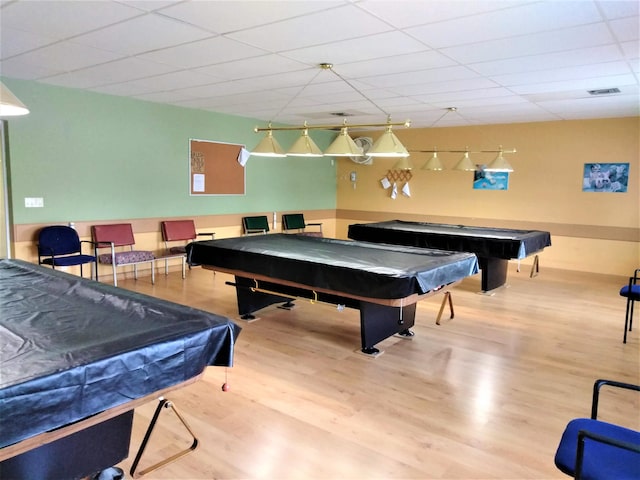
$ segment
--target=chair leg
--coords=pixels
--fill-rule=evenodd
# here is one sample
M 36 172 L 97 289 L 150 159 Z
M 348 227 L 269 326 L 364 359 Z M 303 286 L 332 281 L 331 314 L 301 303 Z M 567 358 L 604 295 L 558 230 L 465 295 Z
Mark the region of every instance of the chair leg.
M 623 343 L 627 344 L 627 331 L 631 331 L 631 327 L 630 319 L 632 319 L 633 311 L 633 302 L 631 298 L 628 298 L 627 300 L 624 331 Z
M 117 286 L 117 276 L 116 267 L 115 263 L 112 263 L 113 277 L 114 282 L 114 286 L 118 287 Z

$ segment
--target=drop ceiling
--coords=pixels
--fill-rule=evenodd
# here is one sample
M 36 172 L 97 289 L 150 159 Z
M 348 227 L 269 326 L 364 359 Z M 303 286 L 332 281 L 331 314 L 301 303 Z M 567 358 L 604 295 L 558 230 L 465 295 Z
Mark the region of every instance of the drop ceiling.
M 324 124 L 329 123 L 373 123 L 411 119 L 413 127 L 472 125 L 635 116 L 640 114 L 640 78 L 639 1 L 447 1 L 443 0 L 265 1 L 109 1 L 72 1 L 0 0 L 0 75 L 29 81 L 253 118 L 263 122 Z M 346 82 L 317 65 L 327 61 Z M 619 90 L 595 96 L 588 91 L 611 89 Z

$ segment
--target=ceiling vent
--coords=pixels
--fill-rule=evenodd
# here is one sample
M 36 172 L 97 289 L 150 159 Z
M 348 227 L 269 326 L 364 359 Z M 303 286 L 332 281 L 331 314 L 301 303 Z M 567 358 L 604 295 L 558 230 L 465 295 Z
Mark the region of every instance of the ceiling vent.
M 602 89 L 588 90 L 589 95 L 607 95 L 611 94 L 620 93 L 620 90 L 617 88 L 609 88 L 605 89 Z

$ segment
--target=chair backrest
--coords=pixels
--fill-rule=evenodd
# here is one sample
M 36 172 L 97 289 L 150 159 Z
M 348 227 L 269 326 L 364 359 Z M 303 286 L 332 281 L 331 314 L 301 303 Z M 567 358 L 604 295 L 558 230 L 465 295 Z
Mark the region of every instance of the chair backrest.
M 193 220 L 173 220 L 171 221 L 161 221 L 161 228 L 162 234 L 164 242 L 181 241 L 192 240 L 196 239 L 197 235 L 194 222 Z
M 282 214 L 283 229 L 285 230 L 304 229 L 306 226 L 303 213 L 296 213 L 294 214 Z
M 257 233 L 265 233 L 269 232 L 269 224 L 267 216 L 251 216 L 242 218 L 244 234 Z
M 80 240 L 76 231 L 71 227 L 59 225 L 60 226 L 48 226 L 41 229 L 38 236 L 38 253 L 43 256 L 54 255 L 66 255 L 80 252 L 81 248 Z
M 131 246 L 135 244 L 134 236 L 131 224 L 125 223 L 127 224 L 119 224 L 97 225 L 92 226 L 92 232 L 93 240 L 98 243 L 102 243 L 104 242 L 109 243 L 113 242 L 115 246 Z

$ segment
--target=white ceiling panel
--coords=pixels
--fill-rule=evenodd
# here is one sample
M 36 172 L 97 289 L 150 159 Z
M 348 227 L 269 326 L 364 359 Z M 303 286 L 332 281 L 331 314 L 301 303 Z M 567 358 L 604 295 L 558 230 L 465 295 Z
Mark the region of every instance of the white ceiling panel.
M 75 43 L 71 41 L 62 41 L 12 58 L 23 63 L 65 72 L 79 69 L 112 61 L 122 57 L 123 55 Z
M 0 72 L 4 76 L 205 110 L 280 122 L 342 123 L 333 113 L 344 112 L 353 123 L 378 123 L 386 111 L 395 118 L 412 115 L 412 126 L 483 124 L 638 115 L 640 63 L 639 2 L 635 0 L 492 1 L 396 0 L 251 1 L 245 0 L 82 0 L 0 0 Z M 618 88 L 621 92 L 593 99 L 586 91 L 601 88 Z M 318 68 L 322 62 L 333 63 L 333 72 Z M 455 115 L 443 115 L 451 105 L 459 108 Z
M 39 34 L 14 29 L 9 26 L 2 25 L 0 32 L 0 59 L 5 59 L 37 48 L 46 46 L 54 42 L 54 38 Z
M 516 73 L 529 72 L 574 66 L 589 65 L 595 63 L 602 63 L 623 59 L 623 54 L 620 50 L 619 46 L 615 44 L 611 44 L 602 46 L 551 53 L 484 62 L 474 63 L 470 65 L 473 70 L 483 75 L 500 75 Z
M 233 32 L 297 17 L 347 4 L 346 1 L 298 1 L 278 2 L 256 1 L 243 1 L 240 7 L 238 0 L 225 1 L 218 0 L 214 1 L 185 1 L 161 10 L 162 14 L 220 34 Z
M 34 0 L 14 2 L 2 5 L 1 18 L 2 26 L 8 26 L 31 33 L 45 35 L 56 40 L 64 39 L 120 22 L 124 20 L 138 16 L 145 13 L 136 8 L 115 2 L 95 0 L 74 1 L 64 0 Z
M 83 69 L 78 72 L 67 73 L 51 77 L 47 77 L 47 83 L 75 88 L 88 88 L 126 81 L 136 80 L 142 78 L 170 72 L 172 68 L 167 66 L 131 57 L 100 65 Z
M 82 35 L 74 39 L 78 42 L 106 50 L 134 55 L 183 43 L 191 42 L 212 36 L 211 32 L 151 13 Z
M 191 70 L 209 75 L 213 75 L 230 80 L 234 79 L 253 78 L 275 74 L 292 72 L 302 70 L 309 70 L 310 65 L 298 62 L 277 54 L 267 54 L 267 55 L 220 63 Z
M 423 51 L 427 49 L 422 43 L 399 31 L 392 31 L 353 39 L 349 39 L 339 43 L 332 43 L 287 51 L 284 55 L 290 58 L 303 62 L 317 63 L 316 58 L 326 58 L 338 64 L 362 61 L 377 58 L 387 58 L 392 61 L 389 57 Z
M 234 41 L 224 37 L 219 36 L 155 51 L 137 56 L 141 58 L 184 68 L 194 68 L 206 66 L 215 63 L 226 62 L 239 59 L 264 55 L 266 51 Z
M 380 18 L 384 18 L 387 22 L 400 29 L 406 29 L 412 26 L 426 24 L 433 24 L 461 17 L 472 16 L 495 10 L 500 10 L 521 4 L 523 0 L 504 0 L 490 1 L 458 0 L 454 2 L 426 0 L 404 0 L 400 3 L 396 0 L 365 0 L 357 4 L 361 8 L 372 13 Z
M 568 29 L 514 37 L 486 42 L 473 42 L 462 46 L 443 48 L 441 52 L 461 63 L 473 63 L 501 59 L 525 57 L 531 55 L 536 55 L 611 44 L 616 42 L 608 27 L 602 23 L 597 23 Z
M 572 27 L 579 25 L 594 23 L 602 19 L 593 2 L 583 1 L 562 1 L 560 2 L 538 2 L 492 12 L 469 16 L 414 28 L 408 28 L 407 32 L 434 48 L 440 48 L 467 44 L 469 38 L 473 38 L 475 42 L 483 42 Z M 499 28 L 487 28 L 488 25 L 499 25 Z
M 353 6 L 349 5 L 311 14 L 304 17 L 299 17 L 228 34 L 228 37 L 276 52 L 281 52 L 314 45 L 318 45 L 390 31 L 391 27 L 381 20 L 365 13 Z

